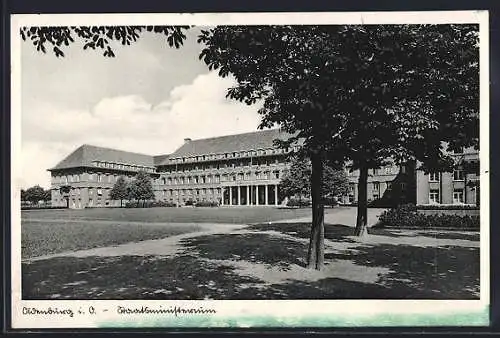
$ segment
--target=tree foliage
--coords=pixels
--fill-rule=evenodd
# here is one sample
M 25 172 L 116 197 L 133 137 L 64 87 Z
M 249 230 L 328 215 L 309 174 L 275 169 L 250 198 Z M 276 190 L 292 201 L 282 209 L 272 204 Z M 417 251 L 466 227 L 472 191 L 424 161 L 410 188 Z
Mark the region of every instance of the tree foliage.
M 143 171 L 139 171 L 134 179 L 129 185 L 128 193 L 130 198 L 138 201 L 142 201 L 153 200 L 155 197 L 152 185 L 151 177 L 147 172 Z
M 22 195 L 21 198 L 24 201 L 28 201 L 33 204 L 35 204 L 39 202 L 40 201 L 45 201 L 47 200 L 46 195 L 47 197 L 46 192 L 43 188 L 38 185 L 28 188 L 23 194 L 23 189 L 21 192 Z
M 169 46 L 179 48 L 186 37 L 185 32 L 190 26 L 67 26 L 65 27 L 21 27 L 20 33 L 23 40 L 30 40 L 37 51 L 45 53 L 49 48 L 58 57 L 65 57 L 64 49 L 78 41 L 83 42 L 83 49 L 102 50 L 104 57 L 114 57 L 115 53 L 112 44 L 114 40 L 125 46 L 137 41 L 144 32 L 151 32 L 164 35 Z
M 120 176 L 115 183 L 111 191 L 110 192 L 110 198 L 114 200 L 120 200 L 120 206 L 122 206 L 123 199 L 127 199 L 129 194 L 127 182 L 125 180 L 123 176 Z

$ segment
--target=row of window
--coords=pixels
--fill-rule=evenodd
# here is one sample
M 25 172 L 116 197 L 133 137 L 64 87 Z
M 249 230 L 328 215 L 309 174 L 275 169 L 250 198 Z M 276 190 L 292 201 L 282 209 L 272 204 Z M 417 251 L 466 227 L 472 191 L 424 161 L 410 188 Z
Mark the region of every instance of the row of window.
M 127 179 L 133 178 L 133 175 L 119 175 L 109 174 L 93 173 L 89 173 L 87 177 L 88 177 L 88 182 L 93 182 L 114 183 L 121 176 Z M 53 176 L 52 179 L 54 183 L 60 183 L 64 184 L 71 183 L 86 182 L 84 174 L 73 174 L 75 175 L 57 176 Z
M 464 198 L 465 193 L 464 189 L 454 189 L 453 194 L 453 204 L 463 204 L 465 199 Z M 440 204 L 441 202 L 440 193 L 439 189 L 431 189 L 429 192 L 429 203 L 432 204 Z
M 131 164 L 118 163 L 114 162 L 100 161 L 93 161 L 93 164 L 97 167 L 113 169 L 121 170 L 138 171 L 144 171 L 149 172 L 151 173 L 156 171 L 157 170 L 153 167 L 144 166 Z
M 231 181 L 239 181 L 257 179 L 280 179 L 280 171 L 276 170 L 277 171 L 269 171 L 255 172 L 252 176 L 252 172 L 247 172 L 234 174 L 212 175 L 203 176 L 171 177 L 166 178 L 164 177 L 160 179 L 160 183 L 166 185 L 200 184 L 211 183 L 217 183 Z
M 464 179 L 464 170 L 462 169 L 455 169 L 453 172 L 453 180 L 456 181 L 463 181 Z M 441 178 L 441 174 L 436 172 L 432 172 L 434 173 L 429 173 L 429 182 L 439 182 Z
M 176 172 L 185 172 L 203 170 L 208 170 L 217 169 L 217 170 L 229 168 L 247 167 L 256 166 L 262 166 L 277 165 L 285 162 L 284 159 L 274 158 L 276 159 L 252 159 L 239 161 L 235 161 L 220 163 L 216 163 L 194 164 L 170 166 L 160 171 L 161 172 L 171 173 Z
M 221 188 L 203 188 L 199 189 L 179 189 L 173 190 L 175 189 L 163 190 L 162 193 L 162 197 L 181 196 L 205 195 L 215 195 L 213 194 L 220 195 L 221 193 Z
M 406 168 L 405 166 L 401 166 L 400 168 L 396 166 L 388 166 L 383 168 L 369 169 L 368 171 L 368 175 L 374 175 L 372 176 L 381 175 L 390 175 L 397 174 L 399 169 L 399 171 L 404 174 L 406 172 Z M 354 174 L 358 175 L 359 174 L 359 170 L 355 170 L 351 167 L 348 167 L 347 170 L 348 174 Z
M 188 157 L 176 158 L 171 158 L 170 162 L 174 164 L 178 163 L 182 163 L 197 162 L 215 160 L 233 158 L 239 158 L 257 156 L 271 155 L 288 153 L 292 150 L 296 151 L 299 147 L 294 147 L 292 148 L 282 149 L 278 148 L 262 149 L 250 151 L 243 151 L 226 153 L 218 154 L 209 154 L 205 155 Z

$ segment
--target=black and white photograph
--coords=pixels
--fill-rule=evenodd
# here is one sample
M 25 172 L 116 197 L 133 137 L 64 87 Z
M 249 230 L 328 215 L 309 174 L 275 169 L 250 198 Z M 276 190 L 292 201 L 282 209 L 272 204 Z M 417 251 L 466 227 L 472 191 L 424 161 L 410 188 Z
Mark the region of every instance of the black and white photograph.
M 393 13 L 350 16 L 319 14 L 245 14 L 153 15 L 19 16 L 12 26 L 13 58 L 12 179 L 13 201 L 13 311 L 19 326 L 52 327 L 133 325 L 174 326 L 248 326 L 396 325 L 405 323 L 443 325 L 486 325 L 489 287 L 488 262 L 488 57 L 484 37 L 487 32 L 487 12 Z M 355 322 L 358 311 L 365 321 Z

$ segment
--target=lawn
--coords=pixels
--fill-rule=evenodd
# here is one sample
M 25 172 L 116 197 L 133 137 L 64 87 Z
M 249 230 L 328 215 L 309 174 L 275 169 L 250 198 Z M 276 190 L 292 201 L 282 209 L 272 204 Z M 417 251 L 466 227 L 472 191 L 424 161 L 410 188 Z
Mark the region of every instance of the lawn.
M 89 227 L 90 222 L 82 220 L 85 215 L 80 212 L 80 220 L 67 221 L 52 232 L 45 228 L 52 226 L 48 216 L 45 221 L 29 225 L 30 232 L 38 225 L 50 233 L 49 242 L 63 243 L 68 239 L 57 240 L 59 232 L 66 233 L 73 225 L 80 230 L 71 230 L 78 243 L 99 242 L 93 245 L 106 245 L 105 237 L 112 238 L 115 242 L 146 239 L 144 233 L 149 233 L 152 238 L 175 235 L 178 231 L 186 233 L 182 238 L 173 237 L 160 240 L 153 245 L 153 250 L 143 250 L 152 244 L 146 241 L 136 243 L 125 251 L 118 248 L 108 248 L 104 251 L 76 257 L 69 255 L 22 263 L 22 299 L 477 299 L 479 295 L 479 250 L 478 233 L 445 231 L 441 232 L 377 229 L 370 229 L 370 235 L 362 240 L 352 237 L 352 226 L 334 222 L 341 219 L 350 220 L 344 209 L 336 220 L 336 211 L 330 210 L 325 232 L 325 270 L 319 271 L 305 269 L 305 262 L 310 224 L 302 222 L 278 222 L 243 225 L 229 230 L 210 233 L 193 232 L 189 225 L 160 225 L 153 223 L 138 225 L 123 224 L 110 230 L 113 226 L 101 224 Z M 214 210 L 222 211 L 221 219 L 230 219 L 232 213 L 246 212 L 242 210 L 206 209 L 208 216 Z M 166 255 L 153 251 L 166 245 L 176 246 L 175 254 Z M 308 210 L 292 210 L 288 217 L 298 218 L 307 217 Z M 268 211 L 266 219 L 272 219 L 272 211 Z M 264 216 L 256 215 L 251 221 Z
M 22 229 L 21 233 L 22 243 L 21 255 L 23 259 L 69 251 L 88 249 L 107 246 L 113 246 L 121 244 L 146 240 L 163 238 L 184 233 L 200 230 L 199 226 L 192 224 L 175 225 L 131 223 L 125 223 L 121 224 L 108 222 L 104 223 L 100 222 L 76 221 L 69 222 L 65 221 L 60 222 L 54 221 L 47 222 L 30 220 L 22 222 Z
M 290 219 L 311 216 L 311 208 L 294 209 L 267 207 L 249 207 L 193 208 L 189 207 L 183 208 L 169 208 L 102 208 L 75 210 L 38 210 L 22 211 L 22 220 L 29 220 L 45 219 L 66 220 L 109 220 L 114 221 L 141 222 L 212 223 L 245 224 L 269 222 L 286 219 Z M 334 209 L 327 209 L 327 212 L 334 212 L 343 208 L 336 208 Z

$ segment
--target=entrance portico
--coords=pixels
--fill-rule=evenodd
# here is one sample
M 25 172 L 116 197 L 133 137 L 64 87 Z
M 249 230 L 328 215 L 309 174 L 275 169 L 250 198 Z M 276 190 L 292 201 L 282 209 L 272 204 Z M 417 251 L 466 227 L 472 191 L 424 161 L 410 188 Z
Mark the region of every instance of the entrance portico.
M 244 185 L 226 186 L 222 187 L 223 194 L 222 205 L 231 206 L 277 206 L 279 203 L 278 193 L 279 189 L 278 184 L 258 184 L 254 185 Z

